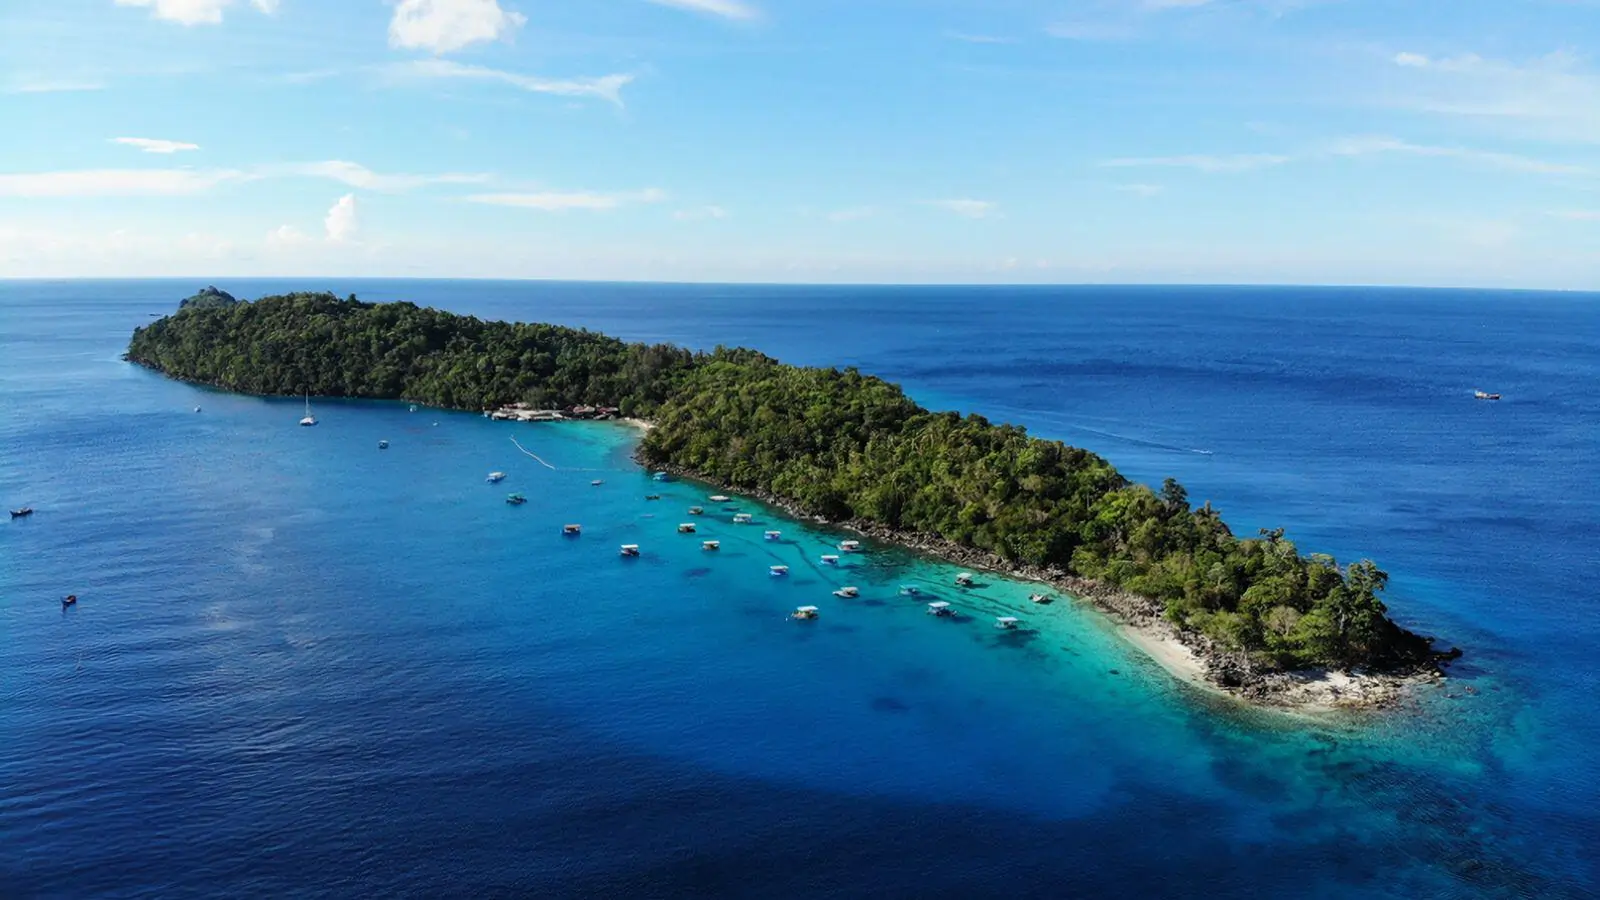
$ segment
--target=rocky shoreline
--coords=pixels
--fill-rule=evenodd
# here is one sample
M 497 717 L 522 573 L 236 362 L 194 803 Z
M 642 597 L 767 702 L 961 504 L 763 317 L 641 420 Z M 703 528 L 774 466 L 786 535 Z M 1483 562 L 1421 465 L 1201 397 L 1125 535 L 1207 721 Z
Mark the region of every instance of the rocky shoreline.
M 726 484 L 672 464 L 640 459 L 636 450 L 635 457 L 642 465 L 761 501 L 801 521 L 837 528 L 960 566 L 1045 585 L 1092 604 L 1119 625 L 1124 636 L 1179 679 L 1196 687 L 1255 706 L 1309 713 L 1337 710 L 1380 709 L 1399 706 L 1416 686 L 1439 682 L 1446 676 L 1437 662 L 1460 654 L 1455 650 L 1405 671 L 1337 670 L 1288 671 L 1262 666 L 1243 653 L 1219 647 L 1202 633 L 1176 628 L 1167 618 L 1161 602 L 1056 569 L 1013 564 L 990 552 L 957 544 L 936 535 L 900 531 L 865 520 L 830 521 L 804 512 L 789 501 L 766 492 Z

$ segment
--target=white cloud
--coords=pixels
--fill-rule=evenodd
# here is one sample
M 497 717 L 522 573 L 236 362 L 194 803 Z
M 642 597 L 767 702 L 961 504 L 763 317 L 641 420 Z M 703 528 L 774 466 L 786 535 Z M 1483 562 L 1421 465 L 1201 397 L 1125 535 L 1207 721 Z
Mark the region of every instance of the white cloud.
M 1291 160 L 1288 156 L 1273 154 L 1236 154 L 1232 155 L 1185 155 L 1161 157 L 1119 158 L 1102 161 L 1099 166 L 1110 168 L 1158 167 L 1189 168 L 1208 173 L 1234 173 L 1280 165 Z
M 344 194 L 329 210 L 324 219 L 324 224 L 327 240 L 331 242 L 346 242 L 352 239 L 358 230 L 357 211 L 357 201 L 354 194 Z
M 403 78 L 461 79 L 498 82 L 511 85 L 526 91 L 564 96 L 601 98 L 618 106 L 622 106 L 621 89 L 634 80 L 634 76 L 627 74 L 615 74 L 590 78 L 553 79 L 530 76 L 474 65 L 462 64 L 444 60 L 419 60 L 390 67 L 386 70 L 389 74 Z
M 670 7 L 737 20 L 748 20 L 756 18 L 759 14 L 753 7 L 739 0 L 646 0 L 657 5 Z
M 927 201 L 931 205 L 952 212 L 965 217 L 977 219 L 994 217 L 999 211 L 999 205 L 990 201 L 962 198 Z
M 1426 157 L 1451 158 L 1511 171 L 1535 174 L 1564 175 L 1584 175 L 1592 172 L 1587 167 L 1538 159 L 1521 155 L 1457 147 L 1422 145 L 1387 136 L 1364 136 L 1344 139 L 1335 143 L 1329 150 L 1333 155 L 1350 157 L 1380 154 L 1400 154 Z
M 114 143 L 131 146 L 147 153 L 164 154 L 170 154 L 183 151 L 192 151 L 200 149 L 199 145 L 188 143 L 168 140 L 128 137 L 118 137 L 110 140 Z
M 666 199 L 666 192 L 653 188 L 638 191 L 605 193 L 589 192 L 538 192 L 475 194 L 466 198 L 469 202 L 492 205 L 534 209 L 550 212 L 561 212 L 571 210 L 605 211 L 632 204 L 659 202 Z
M 179 23 L 188 26 L 203 24 L 220 24 L 223 20 L 224 10 L 234 4 L 234 0 L 114 0 L 114 4 L 118 6 L 150 9 L 155 18 Z M 278 7 L 278 0 L 251 0 L 251 4 L 258 10 L 269 15 L 275 13 Z
M 102 169 L 32 173 L 0 174 L 0 196 L 32 198 L 103 197 L 126 196 L 177 196 L 198 194 L 224 183 L 245 178 L 245 173 L 235 170 L 151 169 Z
M 1016 43 L 1016 39 L 1007 37 L 984 34 L 953 31 L 946 31 L 945 35 L 948 39 L 975 44 L 1009 44 Z
M 95 91 L 104 89 L 105 85 L 99 81 L 83 79 L 81 80 L 23 76 L 14 78 L 0 87 L 0 94 L 22 94 Z
M 1406 72 L 1383 86 L 1380 103 L 1412 110 L 1464 118 L 1505 130 L 1513 137 L 1600 143 L 1600 75 L 1572 53 L 1556 52 L 1524 62 L 1488 59 L 1470 53 L 1438 59 L 1410 52 L 1395 55 L 1391 60 Z
M 1133 194 L 1140 197 L 1154 197 L 1163 192 L 1164 187 L 1160 185 L 1141 183 L 1112 184 L 1113 189 L 1121 192 Z
M 1129 23 L 1110 21 L 1063 21 L 1046 26 L 1046 32 L 1049 36 L 1066 40 L 1089 41 L 1118 41 L 1131 39 L 1136 35 L 1136 31 Z
M 826 214 L 829 220 L 835 222 L 842 222 L 855 221 L 873 217 L 877 215 L 879 211 L 875 207 L 867 206 L 859 206 L 835 210 Z
M 357 163 L 339 160 L 330 160 L 306 163 L 280 164 L 259 167 L 251 171 L 254 178 L 301 177 L 324 178 L 340 182 L 351 187 L 386 192 L 398 192 L 431 185 L 448 184 L 483 184 L 493 180 L 488 174 L 448 173 L 428 175 L 377 173 Z
M 280 248 L 293 247 L 305 245 L 311 241 L 310 236 L 291 225 L 286 224 L 268 233 L 267 240 L 269 247 Z
M 699 208 L 678 210 L 673 213 L 673 219 L 680 221 L 697 221 L 710 219 L 717 220 L 727 218 L 729 212 L 724 208 L 717 205 L 709 205 Z
M 506 11 L 500 7 L 498 0 L 400 0 L 391 19 L 388 35 L 390 45 L 399 48 L 427 50 L 439 54 L 455 51 L 475 43 L 498 40 L 508 37 L 526 22 L 526 17 L 519 13 Z

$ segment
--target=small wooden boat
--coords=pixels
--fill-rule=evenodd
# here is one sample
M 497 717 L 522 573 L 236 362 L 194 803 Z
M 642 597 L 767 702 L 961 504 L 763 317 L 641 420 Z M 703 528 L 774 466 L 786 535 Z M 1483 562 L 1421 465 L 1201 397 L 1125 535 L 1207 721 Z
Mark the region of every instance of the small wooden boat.
M 25 506 L 19 509 L 14 509 L 10 510 L 10 514 L 13 519 L 30 516 L 35 512 L 31 506 Z
M 802 606 L 796 608 L 790 617 L 796 620 L 813 620 L 818 618 L 819 611 L 816 606 Z
M 78 599 L 76 595 L 68 595 L 62 598 L 62 603 L 63 607 L 75 605 Z
M 520 505 L 524 504 L 528 501 L 525 496 L 519 493 L 514 493 L 507 496 L 506 503 L 510 505 Z
M 1015 630 L 1020 622 L 1019 618 L 1008 616 L 997 617 L 995 624 L 995 628 L 1002 630 Z
M 620 547 L 620 555 L 623 557 L 636 557 L 640 556 L 640 550 L 639 545 L 633 544 L 625 544 Z
M 954 611 L 948 602 L 942 601 L 937 601 L 932 603 L 928 604 L 927 610 L 928 614 L 940 617 L 954 616 Z
M 581 534 L 582 526 L 579 524 L 565 524 L 563 527 L 563 536 L 577 536 Z
M 695 523 L 680 523 L 677 529 L 679 533 L 694 533 L 697 529 Z
M 834 596 L 846 599 L 855 598 L 859 596 L 859 588 L 852 586 L 844 586 L 832 592 Z

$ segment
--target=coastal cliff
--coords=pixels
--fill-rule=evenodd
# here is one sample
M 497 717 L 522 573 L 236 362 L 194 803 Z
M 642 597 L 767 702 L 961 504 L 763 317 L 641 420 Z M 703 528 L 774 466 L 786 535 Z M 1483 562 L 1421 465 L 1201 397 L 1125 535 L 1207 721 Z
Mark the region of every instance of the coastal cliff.
M 326 294 L 299 294 L 213 308 L 190 308 L 135 331 L 126 358 L 177 378 L 254 394 L 386 397 L 478 411 L 522 402 L 539 408 L 616 407 L 622 415 L 653 420 L 637 451 L 640 461 L 774 502 L 797 515 L 838 525 L 968 565 L 1044 581 L 1096 604 L 1141 634 L 1183 648 L 1173 659 L 1190 657 L 1208 683 L 1258 702 L 1290 702 L 1309 683 L 1351 685 L 1326 673 L 1368 672 L 1351 696 L 1383 695 L 1367 688 L 1389 679 L 1436 673 L 1439 658 L 1430 641 L 1395 624 L 1379 597 L 1389 576 L 1368 560 L 1342 565 L 1324 554 L 1303 555 L 1281 530 L 1237 538 L 1210 504 L 1192 505 L 1183 487 L 1169 478 L 1158 490 L 1128 481 L 1100 456 L 975 416 L 930 412 L 906 397 L 900 387 L 856 371 L 790 367 L 752 350 L 720 348 L 709 353 L 623 342 L 585 330 L 485 321 L 401 303 L 367 304 Z

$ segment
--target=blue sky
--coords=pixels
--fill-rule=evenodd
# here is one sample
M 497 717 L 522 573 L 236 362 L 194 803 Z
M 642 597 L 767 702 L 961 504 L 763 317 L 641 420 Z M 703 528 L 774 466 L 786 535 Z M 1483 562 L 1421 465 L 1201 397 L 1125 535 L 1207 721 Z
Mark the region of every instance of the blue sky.
M 0 277 L 334 275 L 860 282 L 1183 282 L 1356 283 L 1592 288 L 1600 283 L 1600 70 L 1600 0 L 56 0 L 0 4 Z

